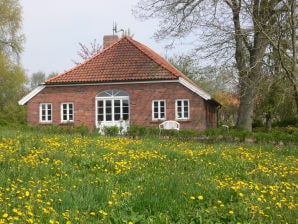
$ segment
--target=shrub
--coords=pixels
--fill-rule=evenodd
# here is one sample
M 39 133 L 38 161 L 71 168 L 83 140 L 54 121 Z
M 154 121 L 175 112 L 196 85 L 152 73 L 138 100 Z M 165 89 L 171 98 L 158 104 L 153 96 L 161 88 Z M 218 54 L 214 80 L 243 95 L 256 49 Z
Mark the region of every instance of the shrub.
M 294 116 L 296 117 L 289 117 L 282 120 L 273 124 L 273 126 L 285 127 L 288 126 L 298 126 L 298 116 Z
M 109 126 L 111 127 L 105 126 L 103 130 L 105 135 L 110 136 L 115 136 L 119 135 L 120 131 L 119 127 L 115 126 Z
M 88 134 L 89 132 L 89 130 L 87 126 L 83 125 L 78 125 L 80 126 L 75 126 L 74 128 L 74 132 L 77 133 L 81 134 L 83 136 Z

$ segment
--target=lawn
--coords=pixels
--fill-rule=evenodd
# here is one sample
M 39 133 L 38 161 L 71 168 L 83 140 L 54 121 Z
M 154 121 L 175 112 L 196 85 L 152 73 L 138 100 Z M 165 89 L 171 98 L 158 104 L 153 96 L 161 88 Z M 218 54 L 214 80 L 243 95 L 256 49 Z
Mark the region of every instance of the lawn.
M 161 139 L 133 139 L 122 137 L 113 137 L 69 135 L 57 135 L 29 132 L 5 132 L 5 128 L 0 130 L 0 223 L 119 223 L 188 223 L 297 223 L 297 179 L 298 169 L 297 148 L 291 145 L 277 146 L 270 144 L 205 144 L 195 141 L 181 141 Z

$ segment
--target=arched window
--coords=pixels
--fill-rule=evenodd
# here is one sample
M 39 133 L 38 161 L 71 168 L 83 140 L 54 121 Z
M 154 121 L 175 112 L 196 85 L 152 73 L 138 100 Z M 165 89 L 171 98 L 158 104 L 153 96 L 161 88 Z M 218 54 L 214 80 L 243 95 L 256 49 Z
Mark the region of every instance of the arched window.
M 100 92 L 96 97 L 96 114 L 97 124 L 104 122 L 105 123 L 113 124 L 117 125 L 117 122 L 122 121 L 128 121 L 129 119 L 129 95 L 125 92 L 121 90 L 105 90 L 107 91 Z

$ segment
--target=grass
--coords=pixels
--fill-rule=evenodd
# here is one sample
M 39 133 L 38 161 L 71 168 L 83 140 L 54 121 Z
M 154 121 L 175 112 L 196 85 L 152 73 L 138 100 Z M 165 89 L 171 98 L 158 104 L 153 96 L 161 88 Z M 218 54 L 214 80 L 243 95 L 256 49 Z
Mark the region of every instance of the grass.
M 11 129 L 0 129 L 0 180 L 0 223 L 150 223 L 297 223 L 297 150 L 294 145 L 276 146 L 265 144 L 203 144 L 193 141 L 162 140 L 156 139 L 134 139 L 113 137 L 45 134 L 28 131 L 19 132 Z

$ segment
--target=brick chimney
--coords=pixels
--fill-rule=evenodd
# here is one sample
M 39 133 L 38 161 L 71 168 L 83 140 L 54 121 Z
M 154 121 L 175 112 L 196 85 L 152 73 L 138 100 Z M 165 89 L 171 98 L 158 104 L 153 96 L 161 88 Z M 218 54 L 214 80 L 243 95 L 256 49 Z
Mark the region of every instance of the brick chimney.
M 103 38 L 103 49 L 107 48 L 109 46 L 119 40 L 119 37 L 116 35 L 105 35 Z

